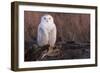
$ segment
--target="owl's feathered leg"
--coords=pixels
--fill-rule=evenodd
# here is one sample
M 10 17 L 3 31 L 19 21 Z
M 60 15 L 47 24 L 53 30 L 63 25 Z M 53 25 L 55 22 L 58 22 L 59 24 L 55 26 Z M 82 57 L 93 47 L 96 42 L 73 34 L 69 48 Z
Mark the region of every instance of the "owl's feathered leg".
M 42 56 L 41 59 L 45 59 L 44 58 L 49 56 L 50 57 L 56 56 L 60 54 L 60 50 L 58 49 L 53 49 L 53 47 L 49 47 L 47 52 L 46 50 L 45 52 Z
M 53 51 L 53 47 L 49 47 L 47 54 L 48 56 L 52 56 Z
M 49 47 L 49 49 L 47 53 L 47 56 L 57 56 L 58 55 L 60 50 L 58 49 L 53 49 L 53 47 Z
M 48 51 L 42 55 L 41 59 L 42 59 L 46 56 L 54 56 L 53 52 L 53 50 L 54 52 L 53 47 L 48 47 Z

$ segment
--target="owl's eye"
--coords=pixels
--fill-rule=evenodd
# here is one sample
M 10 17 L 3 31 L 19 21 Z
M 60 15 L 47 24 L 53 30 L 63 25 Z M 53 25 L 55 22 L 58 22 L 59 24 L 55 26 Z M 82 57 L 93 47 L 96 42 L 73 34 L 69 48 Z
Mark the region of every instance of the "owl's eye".
M 50 17 L 49 20 L 51 19 Z
M 45 20 L 46 20 L 45 16 L 44 19 Z

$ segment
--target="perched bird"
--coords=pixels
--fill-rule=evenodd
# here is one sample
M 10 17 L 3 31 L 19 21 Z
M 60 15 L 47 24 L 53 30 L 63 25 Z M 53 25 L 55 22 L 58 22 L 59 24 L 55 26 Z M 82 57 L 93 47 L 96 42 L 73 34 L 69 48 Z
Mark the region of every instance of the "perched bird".
M 56 40 L 57 31 L 56 26 L 54 22 L 54 20 L 52 16 L 48 14 L 47 14 L 43 16 L 42 15 L 40 23 L 38 27 L 37 41 L 38 45 L 41 47 L 46 45 L 50 45 L 48 49 L 47 55 L 46 53 L 43 57 L 46 55 L 50 56 L 50 53 L 53 52 L 53 48 L 55 44 Z

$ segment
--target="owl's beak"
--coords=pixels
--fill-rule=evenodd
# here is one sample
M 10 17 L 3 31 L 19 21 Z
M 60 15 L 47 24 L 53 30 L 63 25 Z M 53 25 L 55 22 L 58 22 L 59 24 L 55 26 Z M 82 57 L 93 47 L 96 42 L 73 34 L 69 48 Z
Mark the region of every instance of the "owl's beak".
M 49 20 L 45 21 L 48 22 L 48 21 Z

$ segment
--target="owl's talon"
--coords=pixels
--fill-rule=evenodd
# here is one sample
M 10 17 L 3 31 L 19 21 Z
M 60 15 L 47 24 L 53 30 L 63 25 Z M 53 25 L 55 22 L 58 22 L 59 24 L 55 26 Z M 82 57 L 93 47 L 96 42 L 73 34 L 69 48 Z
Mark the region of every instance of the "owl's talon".
M 57 56 L 59 54 L 60 50 L 59 49 L 55 49 L 55 50 L 51 48 L 50 48 L 48 52 L 47 51 L 47 56 Z

